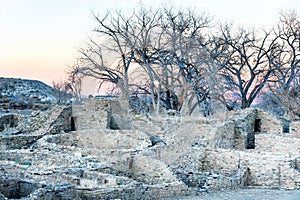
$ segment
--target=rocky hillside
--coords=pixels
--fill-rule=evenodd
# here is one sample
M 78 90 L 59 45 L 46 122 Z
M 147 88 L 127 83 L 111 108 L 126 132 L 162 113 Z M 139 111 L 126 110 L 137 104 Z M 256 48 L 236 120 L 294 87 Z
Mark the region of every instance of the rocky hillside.
M 56 98 L 55 95 L 57 91 L 53 88 L 40 81 L 34 80 L 19 79 L 11 78 L 0 78 L 0 95 L 3 97 L 7 97 L 11 99 L 18 100 L 35 99 L 41 102 L 56 102 Z

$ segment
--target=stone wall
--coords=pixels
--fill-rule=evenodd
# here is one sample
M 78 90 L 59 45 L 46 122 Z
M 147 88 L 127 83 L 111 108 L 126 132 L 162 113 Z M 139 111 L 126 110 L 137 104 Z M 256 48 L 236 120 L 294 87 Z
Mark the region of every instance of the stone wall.
M 60 109 L 53 118 L 50 122 L 48 130 L 50 134 L 56 134 L 60 132 L 60 131 L 64 131 L 66 132 L 71 131 L 71 124 L 72 108 L 69 106 L 65 106 L 67 107 L 61 107 Z
M 299 189 L 300 174 L 291 164 L 295 162 L 295 158 L 289 154 L 268 152 L 261 152 L 257 150 L 239 151 L 220 149 L 214 151 L 210 151 L 206 159 L 205 164 L 205 170 L 209 170 L 213 173 L 214 172 L 218 172 L 223 175 L 230 176 L 234 175 L 241 168 L 248 168 L 250 173 L 248 181 L 248 185 L 290 189 Z
M 259 186 L 264 186 L 277 188 L 290 189 L 299 189 L 299 184 L 300 179 L 299 172 L 294 169 L 291 164 L 294 160 L 294 157 L 292 157 L 288 154 L 274 153 L 273 152 L 269 153 L 268 152 L 260 153 L 242 153 L 241 165 L 248 165 L 250 170 L 251 175 L 250 180 L 250 185 Z
M 254 148 L 260 148 L 264 145 L 264 150 L 267 149 L 271 150 L 273 148 L 278 144 L 283 143 L 289 139 L 284 139 L 285 137 L 292 138 L 296 138 L 300 137 L 300 121 L 287 121 L 289 125 L 289 133 L 283 133 L 283 125 L 287 119 L 278 119 L 270 114 L 269 114 L 258 109 L 246 109 L 238 112 L 232 112 L 230 117 L 224 122 L 220 125 L 217 125 L 217 129 L 215 138 L 216 146 L 217 148 L 234 149 L 238 149 L 240 150 L 247 149 L 247 143 L 249 139 L 248 137 L 253 137 L 254 141 Z M 264 134 L 273 135 L 273 137 L 265 138 L 265 144 L 261 144 L 262 138 Z M 276 136 L 281 136 L 276 139 L 274 137 Z
M 108 120 L 109 116 L 108 113 L 110 105 L 110 100 L 103 99 L 99 100 L 100 99 L 89 98 L 85 104 L 81 105 L 73 105 L 72 108 L 72 117 L 73 129 L 76 130 L 100 129 L 106 129 L 108 126 Z
M 112 99 L 110 102 L 109 116 L 111 116 L 108 119 L 108 128 L 115 130 L 127 130 L 131 129 L 132 125 L 132 117 L 129 113 L 129 103 L 127 99 Z
M 264 133 L 273 134 L 282 136 L 293 137 L 300 137 L 300 121 L 290 120 L 292 119 L 283 118 L 279 119 L 270 114 L 265 112 L 261 110 L 258 110 L 258 113 L 257 118 L 261 119 L 261 131 L 259 132 Z M 289 133 L 284 133 L 283 128 L 284 124 L 287 124 L 288 130 Z
M 300 174 L 297 167 L 297 162 L 300 152 L 300 146 L 299 131 L 297 131 L 299 127 L 299 122 L 294 121 L 290 122 L 290 133 L 282 133 L 284 122 L 260 110 L 252 109 L 247 109 L 237 112 L 233 112 L 227 120 L 216 128 L 215 140 L 216 144 L 212 149 L 208 148 L 205 151 L 205 156 L 203 156 L 202 171 L 206 171 L 215 174 L 219 173 L 223 176 L 216 176 L 214 180 L 212 188 L 223 188 L 218 186 L 219 177 L 227 177 L 234 176 L 240 168 L 248 168 L 250 173 L 248 185 L 282 188 L 295 189 L 299 188 Z M 254 149 L 247 149 L 245 143 L 248 133 L 253 133 L 255 144 Z M 230 187 L 225 180 L 224 184 Z
M 21 135 L 2 135 L 0 138 L 1 138 L 0 143 L 0 150 L 17 149 L 26 148 L 30 147 L 33 143 L 42 137 L 41 135 L 19 134 Z
M 215 138 L 217 148 L 233 149 L 241 149 L 239 150 L 250 148 L 249 143 L 253 141 L 249 141 L 249 136 L 253 136 L 254 138 L 254 130 L 255 120 L 257 117 L 257 110 L 255 109 L 246 109 L 242 111 L 244 112 L 233 112 L 231 115 L 224 123 L 217 127 L 217 130 Z
M 269 152 L 275 152 L 285 154 L 293 154 L 295 155 L 300 154 L 300 138 L 296 138 L 284 136 L 280 136 L 271 134 L 257 134 L 255 138 L 256 142 L 256 148 L 254 148 L 258 151 Z
M 206 157 L 203 163 L 203 171 L 207 171 L 212 173 L 214 172 L 218 172 L 226 176 L 233 176 L 237 171 L 240 167 L 241 157 L 240 153 L 232 150 L 218 149 L 214 150 L 212 149 L 208 149 L 204 152 L 206 153 Z
M 43 112 L 39 111 L 30 116 L 26 116 L 16 115 L 10 115 L 10 119 L 11 121 L 8 129 L 3 131 L 0 136 L 0 150 L 29 148 L 32 145 L 39 139 L 45 135 L 50 134 L 57 134 L 63 131 L 70 131 L 71 129 L 70 116 L 71 118 L 71 107 L 61 106 L 55 106 L 48 110 Z M 18 125 L 15 125 L 16 121 L 18 121 Z
M 54 106 L 45 111 L 36 111 L 31 114 L 32 115 L 27 116 L 23 116 L 19 115 L 19 121 L 18 125 L 15 129 L 21 130 L 22 133 L 28 133 L 45 134 L 49 133 L 53 134 L 58 133 L 61 131 L 69 131 L 71 125 L 70 121 L 71 113 L 71 107 L 67 106 Z
M 89 98 L 85 104 L 81 105 L 72 105 L 72 118 L 74 125 L 74 130 L 102 129 L 125 130 L 131 129 L 132 125 L 132 120 L 129 114 L 129 105 L 127 99 L 99 99 Z
M 278 119 L 269 113 L 267 113 L 263 111 L 258 109 L 258 113 L 257 118 L 261 119 L 261 131 L 259 132 L 266 133 L 280 135 L 282 132 L 282 122 Z
M 146 134 L 137 130 L 132 131 L 124 130 L 106 130 L 91 129 L 85 130 L 76 131 L 76 133 L 68 134 L 63 135 L 65 136 L 60 136 L 56 139 L 54 136 L 51 142 L 62 145 L 72 145 L 68 142 L 76 142 L 76 146 L 83 148 L 91 148 L 111 150 L 139 150 L 147 147 L 151 145 L 149 138 Z
M 0 132 L 5 130 L 6 129 L 14 127 L 16 127 L 18 123 L 18 117 L 13 114 L 3 114 L 5 115 L 0 115 Z
M 242 187 L 245 187 L 249 185 L 250 177 L 250 172 L 249 168 L 245 167 L 241 167 L 243 168 L 239 168 L 235 174 L 231 176 L 225 176 L 221 174 L 213 173 L 206 177 L 205 183 L 203 187 L 208 189 L 208 190 L 213 192 L 215 191 L 219 191 L 224 189 L 228 190 L 229 189 L 238 189 Z
M 292 121 L 290 124 L 291 128 L 290 129 L 290 135 L 293 137 L 300 137 L 300 121 Z

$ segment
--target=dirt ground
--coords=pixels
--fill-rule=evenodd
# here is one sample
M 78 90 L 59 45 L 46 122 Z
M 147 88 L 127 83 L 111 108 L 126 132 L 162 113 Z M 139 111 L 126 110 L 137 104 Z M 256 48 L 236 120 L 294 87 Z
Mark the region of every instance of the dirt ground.
M 181 197 L 173 199 L 174 200 L 227 200 L 300 200 L 300 191 L 298 190 L 289 190 L 267 189 L 260 189 L 255 188 L 251 189 L 242 189 L 234 191 L 227 191 L 211 193 L 201 193 L 200 195 L 192 197 Z

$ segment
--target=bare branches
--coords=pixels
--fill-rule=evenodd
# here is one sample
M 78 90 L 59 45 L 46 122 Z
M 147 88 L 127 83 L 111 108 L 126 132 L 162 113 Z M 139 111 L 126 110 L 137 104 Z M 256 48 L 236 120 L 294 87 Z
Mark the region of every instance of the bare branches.
M 277 26 L 277 29 L 275 30 L 275 34 L 279 39 L 273 51 L 273 57 L 270 61 L 270 65 L 275 69 L 272 75 L 273 79 L 269 86 L 270 92 L 274 95 L 273 99 L 276 104 L 280 105 L 285 114 L 292 116 L 299 115 L 300 105 L 300 101 L 299 96 L 292 95 L 299 90 L 300 70 L 300 19 L 295 11 L 290 11 L 281 13 L 280 22 Z
M 241 108 L 245 108 L 250 107 L 253 102 L 262 89 L 265 87 L 266 83 L 270 81 L 271 75 L 275 69 L 269 64 L 272 57 L 271 54 L 278 37 L 271 37 L 271 32 L 263 32 L 263 37 L 259 39 L 254 30 L 248 31 L 241 29 L 237 36 L 233 35 L 229 27 L 226 25 L 222 32 L 223 45 L 228 46 L 224 49 L 228 49 L 227 53 L 228 55 L 226 62 L 221 70 L 221 75 L 225 78 L 225 82 L 233 95 L 235 93 L 241 96 Z
M 130 14 L 125 14 L 120 11 L 106 13 L 102 18 L 93 13 L 97 26 L 85 47 L 80 49 L 81 61 L 80 67 L 75 68 L 76 73 L 97 78 L 101 86 L 108 82 L 120 91 L 123 97 L 129 98 L 132 94 L 136 95 L 140 92 L 151 96 L 152 106 L 158 113 L 161 108 L 174 109 L 183 113 L 191 114 L 197 106 L 201 107 L 212 99 L 217 99 L 226 104 L 228 108 L 232 109 L 232 105 L 236 102 L 240 103 L 242 108 L 250 107 L 261 92 L 265 90 L 267 85 L 274 87 L 280 85 L 285 88 L 290 88 L 293 82 L 299 79 L 300 37 L 299 32 L 300 28 L 298 16 L 294 13 L 283 14 L 276 30 L 259 32 L 255 30 L 247 30 L 242 28 L 236 29 L 229 25 L 222 25 L 218 33 L 213 27 L 212 17 L 205 13 L 199 14 L 190 9 L 185 10 L 172 8 L 154 9 L 141 6 Z

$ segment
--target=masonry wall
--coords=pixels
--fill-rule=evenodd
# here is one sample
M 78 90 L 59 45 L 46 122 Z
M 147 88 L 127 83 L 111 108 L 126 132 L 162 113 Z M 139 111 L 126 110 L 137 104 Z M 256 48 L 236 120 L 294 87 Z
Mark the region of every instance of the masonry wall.
M 257 118 L 261 119 L 261 131 L 262 133 L 266 133 L 280 135 L 282 132 L 282 122 L 275 117 L 273 116 L 269 113 L 267 113 L 261 110 L 258 110 L 258 113 Z
M 297 121 L 290 121 L 290 133 L 283 133 L 283 122 L 271 115 L 260 110 L 255 111 L 245 110 L 243 112 L 235 114 L 235 113 L 222 125 L 218 129 L 216 137 L 217 146 L 216 147 L 221 149 L 206 150 L 206 157 L 203 166 L 203 170 L 220 173 L 227 176 L 231 176 L 235 174 L 237 170 L 243 167 L 249 168 L 250 172 L 249 185 L 293 189 L 298 189 L 300 184 L 300 174 L 297 170 L 297 159 L 300 153 L 300 123 Z M 255 119 L 259 119 L 259 132 L 255 132 L 255 149 L 246 149 L 243 145 L 245 141 L 245 137 L 247 133 L 254 132 Z
M 1 116 L 0 117 L 0 132 L 6 129 L 7 128 L 13 127 L 17 126 L 18 122 L 18 120 L 16 116 L 12 114 L 6 114 Z
M 222 174 L 223 175 L 230 176 L 234 175 L 239 168 L 240 168 L 240 155 L 239 153 L 235 153 L 235 151 L 222 149 L 208 149 L 205 151 L 206 157 L 203 163 L 202 169 L 203 171 L 214 172 L 218 172 Z
M 291 165 L 292 161 L 293 163 L 295 158 L 288 154 L 277 154 L 273 152 L 269 152 L 259 153 L 261 152 L 251 153 L 246 152 L 241 154 L 241 165 L 248 165 L 250 170 L 250 185 L 264 186 L 271 187 L 289 189 L 300 189 L 298 184 L 300 179 L 299 172 L 294 169 Z
M 106 129 L 108 125 L 108 117 L 109 119 L 108 113 L 110 102 L 110 100 L 89 98 L 85 104 L 81 105 L 73 105 L 72 108 L 72 118 L 74 125 L 74 129 L 77 130 L 98 129 Z
M 132 119 L 130 114 L 129 113 L 129 103 L 127 99 L 117 98 L 119 99 L 112 99 L 110 102 L 109 116 L 111 116 L 108 119 L 108 128 L 115 130 L 127 130 L 131 129 L 132 125 Z
M 296 138 L 284 136 L 280 136 L 271 134 L 258 134 L 255 136 L 256 144 L 256 148 L 254 148 L 258 151 L 270 152 L 274 152 L 286 154 L 300 154 L 300 138 Z
M 53 134 L 58 133 L 62 130 L 65 131 L 70 131 L 71 129 L 71 124 L 70 119 L 72 115 L 72 108 L 69 106 L 65 107 L 59 107 L 59 110 L 53 115 L 49 116 L 54 118 L 49 119 L 51 123 L 49 125 L 49 130 L 48 128 L 49 133 Z
M 257 110 L 255 109 L 246 109 L 242 111 L 244 112 L 233 112 L 233 115 L 225 122 L 219 126 L 217 131 L 215 139 L 217 148 L 233 149 L 237 149 L 242 150 L 246 148 L 247 148 L 248 144 L 247 143 L 247 138 L 249 134 L 253 134 L 254 130 L 254 126 L 255 120 L 257 117 Z
M 78 130 L 101 129 L 107 129 L 122 130 L 131 129 L 132 125 L 132 120 L 129 114 L 129 105 L 127 99 L 101 99 L 89 98 L 85 104 L 81 105 L 72 105 L 72 117 L 73 129 Z
M 227 176 L 231 176 L 235 174 L 240 168 L 249 168 L 250 175 L 248 184 L 254 186 L 261 186 L 278 188 L 293 189 L 299 189 L 300 177 L 300 173 L 293 168 L 292 164 L 296 158 L 288 154 L 284 154 L 271 152 L 265 152 L 261 153 L 260 151 L 252 150 L 243 151 L 239 151 L 220 149 L 215 150 L 217 151 L 210 151 L 205 161 L 206 169 L 204 170 L 209 170 L 212 172 L 218 172 L 222 174 Z
M 294 137 L 300 137 L 300 121 L 292 121 L 290 124 L 290 135 Z

